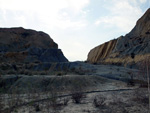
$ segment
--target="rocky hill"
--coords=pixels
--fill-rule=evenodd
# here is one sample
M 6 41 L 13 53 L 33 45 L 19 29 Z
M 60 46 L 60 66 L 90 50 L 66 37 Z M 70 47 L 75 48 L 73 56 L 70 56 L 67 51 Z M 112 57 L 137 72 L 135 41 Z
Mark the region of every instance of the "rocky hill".
M 58 45 L 53 41 L 49 35 L 45 33 L 40 31 L 40 32 L 34 30 L 26 29 L 19 27 L 21 28 L 0 28 L 0 62 L 3 63 L 23 63 L 42 62 L 68 62 L 68 61 L 59 48 L 58 50 Z
M 124 36 L 120 36 L 120 37 L 114 40 L 109 41 L 103 44 L 96 47 L 89 52 L 88 56 L 87 61 L 91 63 L 97 63 L 116 64 L 121 64 L 126 65 L 136 63 L 140 61 L 145 58 L 145 57 L 150 56 L 150 9 L 148 9 L 145 13 L 137 22 L 134 28 L 128 34 Z

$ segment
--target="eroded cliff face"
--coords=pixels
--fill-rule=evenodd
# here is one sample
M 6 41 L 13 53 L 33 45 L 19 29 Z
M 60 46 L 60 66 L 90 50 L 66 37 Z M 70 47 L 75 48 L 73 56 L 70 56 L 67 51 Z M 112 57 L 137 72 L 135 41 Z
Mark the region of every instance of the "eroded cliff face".
M 115 40 L 112 40 L 103 44 L 96 47 L 89 52 L 87 61 L 93 63 L 100 62 L 98 61 L 103 60 L 107 58 L 107 56 L 108 58 L 110 54 L 113 50 L 116 44 L 117 40 L 118 39 L 113 39 Z
M 1 63 L 4 62 L 16 63 L 20 63 L 43 62 L 66 62 L 68 61 L 59 48 L 58 50 L 58 45 L 53 41 L 49 35 L 43 32 L 27 29 L 21 28 L 0 28 L 0 59 Z
M 89 52 L 88 56 L 87 61 L 91 63 L 98 63 L 100 62 L 112 64 L 112 63 L 127 64 L 134 63 L 138 62 L 148 56 L 150 56 L 150 9 L 148 9 L 145 13 L 137 22 L 135 26 L 127 35 L 123 36 L 120 37 L 115 40 L 112 40 L 96 47 Z

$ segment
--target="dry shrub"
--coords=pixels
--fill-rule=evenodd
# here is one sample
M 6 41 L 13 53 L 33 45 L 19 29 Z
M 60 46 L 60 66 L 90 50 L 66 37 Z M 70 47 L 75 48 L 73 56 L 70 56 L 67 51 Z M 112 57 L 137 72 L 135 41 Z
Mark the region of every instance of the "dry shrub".
M 72 95 L 72 99 L 74 103 L 79 104 L 80 104 L 83 99 L 84 97 L 85 99 L 85 97 L 84 93 L 83 93 L 79 91 L 78 92 L 74 92 Z
M 93 101 L 93 105 L 97 108 L 103 108 L 105 105 L 106 98 L 101 95 L 97 95 L 97 97 L 96 95 Z
M 148 112 L 150 112 L 150 56 L 146 57 L 143 61 L 140 62 L 139 68 L 140 72 L 139 70 L 140 74 L 141 75 L 142 75 L 145 80 L 146 78 L 147 84 L 148 88 L 147 86 L 148 94 L 148 106 L 149 104 Z
M 62 72 L 58 72 L 57 71 L 56 76 L 60 76 L 67 75 L 67 72 L 66 72 L 60 71 Z
M 132 71 L 129 71 L 128 74 L 130 77 L 127 81 L 127 85 L 130 86 L 134 86 L 135 84 L 134 75 Z
M 0 113 L 2 113 L 4 107 L 3 102 L 2 94 L 0 92 Z
M 139 71 L 138 70 L 139 80 L 144 81 L 142 82 L 141 83 L 141 87 L 144 86 L 146 86 L 147 83 L 147 88 L 149 84 L 148 83 L 150 80 L 149 81 L 150 75 L 150 70 L 149 72 L 150 68 L 150 57 L 146 57 L 145 59 L 137 63 L 139 64 L 137 64 Z
M 48 100 L 47 101 L 47 105 L 46 105 L 49 111 L 50 107 L 51 108 L 55 111 L 61 109 L 63 105 L 61 98 L 58 97 L 58 91 L 53 87 L 49 88 L 51 89 L 50 92 L 47 93 Z
M 70 99 L 69 97 L 65 97 L 64 99 L 63 97 L 63 105 L 66 105 L 64 106 L 68 105 L 68 103 Z
M 34 105 L 35 111 L 37 112 L 41 111 L 41 110 L 38 104 L 36 105 Z
M 124 99 L 117 94 L 119 93 L 113 92 L 112 95 L 112 100 L 113 101 L 109 102 L 107 110 L 108 108 L 109 112 L 107 113 L 128 113 L 127 109 L 125 108 L 128 106 L 129 106 L 131 105 L 126 103 L 122 100 Z
M 148 94 L 147 95 L 148 92 L 141 89 L 140 91 L 140 89 L 136 89 L 134 92 L 135 98 L 134 96 L 133 101 L 139 102 L 144 104 L 148 104 L 149 103 Z
M 73 82 L 72 81 L 71 90 L 71 95 L 72 93 L 71 97 L 74 103 L 79 104 L 80 104 L 82 100 L 86 97 L 86 94 L 82 92 L 86 91 L 85 90 L 85 86 L 84 88 L 83 82 L 82 82 L 78 79 L 75 78 Z

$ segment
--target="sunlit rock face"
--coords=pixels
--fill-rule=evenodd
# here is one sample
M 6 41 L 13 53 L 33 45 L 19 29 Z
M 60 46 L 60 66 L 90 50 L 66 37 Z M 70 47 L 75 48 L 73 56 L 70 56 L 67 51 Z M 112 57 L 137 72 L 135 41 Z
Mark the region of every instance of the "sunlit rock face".
M 109 57 L 109 56 L 112 52 L 114 48 L 116 45 L 117 40 L 115 39 L 116 40 L 112 40 L 105 43 L 96 47 L 89 52 L 87 61 L 94 63 L 101 61 L 99 60 L 103 60 L 108 57 Z
M 150 9 L 148 9 L 145 13 L 137 22 L 134 28 L 129 33 L 124 36 L 120 36 L 120 37 L 114 40 L 109 41 L 103 44 L 96 47 L 89 52 L 88 56 L 87 61 L 91 63 L 98 63 L 102 62 L 103 63 L 113 64 L 117 63 L 122 64 L 129 64 L 134 62 L 135 63 L 140 61 L 145 58 L 145 57 L 150 56 Z
M 12 62 L 17 63 L 30 62 L 28 63 L 35 62 L 66 62 L 68 61 L 59 48 L 58 50 L 58 45 L 53 41 L 49 35 L 45 33 L 40 31 L 40 32 L 34 30 L 26 29 L 19 27 L 21 28 L 0 28 L 0 61 L 3 62 Z

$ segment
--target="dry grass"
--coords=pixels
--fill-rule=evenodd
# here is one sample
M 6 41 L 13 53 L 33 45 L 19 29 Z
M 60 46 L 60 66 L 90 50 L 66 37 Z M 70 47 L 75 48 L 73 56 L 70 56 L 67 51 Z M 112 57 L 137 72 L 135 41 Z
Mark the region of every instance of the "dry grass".
M 147 57 L 149 57 L 150 55 L 150 54 L 147 54 L 143 55 L 136 55 L 133 60 L 131 57 L 132 56 L 127 56 L 120 58 L 116 58 L 114 57 L 108 58 L 104 61 L 103 62 L 107 64 L 119 64 L 117 63 L 124 64 L 126 66 L 128 64 L 132 64 L 133 63 L 134 64 L 139 62 L 140 61 L 141 61 Z

